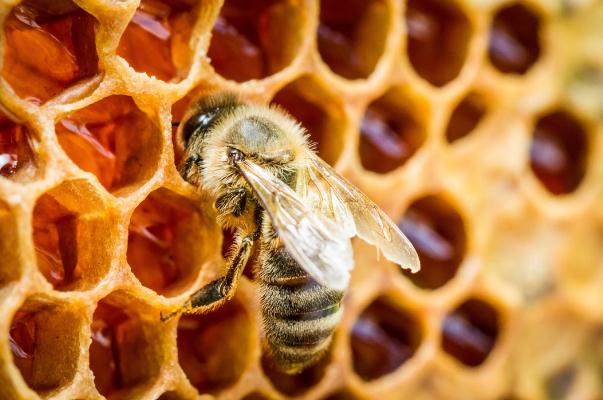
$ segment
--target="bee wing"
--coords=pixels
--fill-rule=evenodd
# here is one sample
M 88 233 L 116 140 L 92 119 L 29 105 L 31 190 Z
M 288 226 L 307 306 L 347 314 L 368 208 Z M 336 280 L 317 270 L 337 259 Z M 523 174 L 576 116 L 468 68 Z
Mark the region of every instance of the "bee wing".
M 371 200 L 363 193 L 336 172 L 325 162 L 315 155 L 311 157 L 308 175 L 315 189 L 322 193 L 310 195 L 312 197 L 331 202 L 328 206 L 323 205 L 321 209 L 332 208 L 337 209 L 346 208 L 347 210 L 339 215 L 339 219 L 350 219 L 354 225 L 353 229 L 346 227 L 347 233 L 354 233 L 367 242 L 377 247 L 387 259 L 413 272 L 417 272 L 420 268 L 420 262 L 417 254 L 411 243 L 392 220 Z M 343 227 L 350 223 L 341 222 Z
M 295 191 L 270 173 L 249 160 L 237 161 L 237 165 L 245 179 L 253 189 L 264 208 L 270 216 L 275 230 L 289 252 L 302 268 L 321 284 L 336 289 L 342 290 L 346 289 L 353 264 L 352 249 L 349 237 L 330 219 L 304 203 Z

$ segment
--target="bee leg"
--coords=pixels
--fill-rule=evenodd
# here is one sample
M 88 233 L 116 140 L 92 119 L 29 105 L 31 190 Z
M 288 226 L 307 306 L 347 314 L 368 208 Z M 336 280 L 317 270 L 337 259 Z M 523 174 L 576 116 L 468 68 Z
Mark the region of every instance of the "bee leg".
M 215 202 L 215 206 L 217 210 L 224 214 L 231 214 L 236 217 L 240 217 L 245 210 L 246 205 L 247 201 L 247 192 L 245 188 L 240 187 L 233 189 L 219 197 Z
M 238 247 L 236 254 L 232 259 L 226 275 L 211 282 L 194 293 L 191 296 L 184 304 L 175 310 L 167 314 L 162 313 L 160 317 L 162 321 L 166 321 L 177 315 L 184 313 L 202 313 L 218 307 L 222 303 L 232 298 L 239 279 L 246 264 L 251 254 L 253 244 L 258 235 L 255 233 L 244 237 Z
M 202 159 L 200 155 L 195 153 L 193 154 L 184 161 L 180 170 L 180 174 L 185 181 L 189 181 L 194 174 L 195 173 L 194 168 L 201 169 Z

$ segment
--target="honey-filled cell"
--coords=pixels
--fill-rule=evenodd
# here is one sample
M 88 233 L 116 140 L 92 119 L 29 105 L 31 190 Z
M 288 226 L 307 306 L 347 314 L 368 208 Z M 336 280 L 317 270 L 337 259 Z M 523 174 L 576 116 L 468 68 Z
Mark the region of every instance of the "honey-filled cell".
M 424 119 L 420 116 L 427 112 L 424 105 L 410 99 L 398 90 L 392 89 L 385 95 L 370 104 L 365 112 L 360 128 L 359 154 L 362 165 L 367 170 L 383 174 L 390 172 L 401 166 L 411 158 L 424 142 L 426 134 Z
M 471 133 L 477 127 L 487 111 L 487 107 L 483 96 L 476 92 L 470 92 L 454 108 L 445 131 L 446 140 L 451 143 L 463 138 Z
M 382 0 L 354 0 L 343 3 L 338 0 L 320 0 L 320 20 L 317 32 L 317 45 L 321 58 L 333 72 L 347 79 L 363 79 L 368 77 L 376 66 L 385 48 L 385 43 L 390 24 L 390 12 L 387 2 Z
M 13 121 L 7 116 L 0 112 L 0 177 L 18 181 L 31 179 L 35 175 L 36 160 L 31 146 L 33 138 L 30 131 L 27 126 Z
M 431 195 L 417 199 L 411 203 L 398 225 L 411 242 L 418 253 L 421 264 L 420 272 L 412 273 L 404 269 L 402 273 L 416 285 L 425 289 L 437 289 L 445 284 L 454 277 L 465 255 L 467 241 L 464 222 L 462 217 L 448 201 L 436 195 Z
M 494 347 L 499 333 L 500 323 L 497 310 L 491 305 L 479 299 L 469 299 L 447 315 L 443 323 L 442 346 L 444 351 L 465 365 L 475 367 L 484 363 Z
M 364 380 L 369 381 L 377 379 L 393 372 L 410 359 L 415 353 L 421 342 L 422 333 L 420 323 L 413 314 L 394 304 L 386 298 L 378 298 L 362 311 L 354 324 L 351 334 L 351 346 L 354 371 Z
M 571 193 L 578 188 L 587 171 L 589 148 L 589 142 L 586 129 L 581 121 L 568 112 L 561 110 L 555 110 L 538 118 L 535 124 L 530 149 L 530 166 L 532 171 L 545 188 L 554 195 L 562 195 Z
M 249 318 L 244 309 L 235 299 L 228 302 L 216 310 L 202 315 L 185 315 L 179 320 L 177 334 L 178 360 L 190 383 L 198 389 L 200 393 L 214 393 L 229 387 L 239 379 L 248 366 L 253 338 Z
M 226 0 L 223 5 L 219 16 L 213 28 L 211 43 L 207 54 L 216 72 L 225 78 L 239 82 L 267 77 L 281 70 L 290 64 L 298 53 L 303 39 L 303 28 L 306 17 L 302 3 L 282 0 Z
M 119 292 L 115 292 L 104 298 L 98 303 L 93 315 L 91 326 L 91 342 L 89 350 L 89 364 L 94 376 L 94 384 L 100 394 L 109 398 L 117 397 L 122 398 L 128 398 L 127 393 L 147 384 L 156 378 L 163 360 L 160 335 L 163 328 L 159 324 L 159 314 L 128 295 Z
M 35 103 L 43 103 L 79 81 L 92 77 L 98 73 L 98 59 L 96 51 L 94 36 L 95 19 L 71 1 L 60 0 L 52 3 L 44 0 L 25 0 L 12 10 L 4 24 L 4 61 L 2 75 L 20 97 Z
M 80 333 L 82 321 L 81 317 L 77 312 L 58 305 L 40 304 L 32 300 L 26 302 L 15 314 L 10 324 L 8 340 L 13 362 L 20 372 L 26 384 L 40 395 L 55 391 L 70 383 L 76 374 L 76 367 L 80 351 Z
M 191 59 L 191 50 L 189 46 L 190 37 L 196 20 L 198 1 L 190 0 L 163 1 L 159 0 L 142 0 L 133 17 L 121 37 L 117 50 L 117 54 L 122 57 L 138 72 L 143 72 L 164 81 L 178 81 L 186 75 Z
M 318 155 L 328 163 L 334 165 L 338 159 L 344 144 L 343 134 L 345 119 L 341 105 L 313 81 L 309 78 L 301 78 L 286 86 L 278 92 L 273 99 L 273 103 L 279 105 L 300 122 L 310 135 L 310 142 L 315 143 Z
M 42 195 L 36 202 L 33 213 L 33 239 L 38 269 L 55 290 L 65 291 L 89 289 L 105 276 L 110 267 L 111 250 L 103 246 L 93 246 L 94 240 L 98 235 L 109 240 L 115 233 L 115 229 L 110 222 L 102 217 L 104 210 L 102 200 L 93 197 L 94 195 L 87 184 L 69 181 Z M 82 195 L 90 196 L 94 205 L 78 204 Z
M 409 60 L 418 75 L 437 87 L 443 86 L 458 76 L 465 62 L 468 46 L 473 30 L 471 23 L 461 8 L 452 0 L 409 0 L 406 6 L 407 51 Z
M 488 56 L 490 61 L 496 69 L 504 73 L 520 75 L 525 74 L 541 55 L 540 32 L 540 18 L 535 12 L 522 3 L 512 3 L 497 11 L 493 19 L 490 32 Z
M 67 115 L 56 124 L 55 129 L 61 147 L 76 165 L 86 171 L 93 173 L 107 190 L 113 192 L 126 187 L 135 185 L 151 175 L 157 166 L 161 143 L 161 135 L 158 127 L 144 112 L 139 109 L 130 97 L 121 95 L 108 97 Z
M 212 249 L 208 244 L 211 240 L 215 240 L 216 233 L 212 232 L 213 226 L 203 216 L 198 208 L 188 200 L 165 189 L 160 189 L 153 192 L 141 203 L 135 209 L 130 220 L 128 240 L 127 259 L 133 273 L 143 285 L 160 294 L 170 296 L 181 292 L 195 279 L 203 261 L 211 255 Z

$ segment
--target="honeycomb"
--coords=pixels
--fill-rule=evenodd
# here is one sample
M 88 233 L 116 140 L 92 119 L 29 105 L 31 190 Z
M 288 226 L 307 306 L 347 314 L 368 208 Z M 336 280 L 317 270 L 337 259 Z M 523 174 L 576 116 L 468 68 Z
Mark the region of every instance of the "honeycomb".
M 1 0 L 2 54 L 0 89 L 0 399 L 192 399 L 197 397 L 252 400 L 296 397 L 311 399 L 602 399 L 603 378 L 603 5 L 593 0 L 76 0 Z M 180 304 L 193 292 L 225 271 L 224 252 L 233 236 L 217 227 L 211 201 L 180 178 L 176 169 L 183 151 L 173 136 L 188 104 L 199 96 L 229 90 L 254 103 L 278 103 L 306 126 L 322 157 L 374 199 L 399 225 L 419 251 L 423 270 L 411 275 L 377 257 L 373 248 L 355 239 L 356 266 L 332 349 L 320 363 L 298 375 L 286 376 L 275 370 L 264 356 L 253 277 L 246 272 L 233 301 L 212 313 L 159 322 L 159 314 Z

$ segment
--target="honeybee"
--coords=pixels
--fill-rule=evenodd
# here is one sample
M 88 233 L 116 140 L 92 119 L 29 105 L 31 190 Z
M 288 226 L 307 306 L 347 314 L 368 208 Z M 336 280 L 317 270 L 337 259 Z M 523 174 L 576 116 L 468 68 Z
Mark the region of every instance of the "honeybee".
M 226 274 L 198 290 L 181 306 L 161 318 L 165 320 L 181 313 L 202 313 L 214 309 L 232 298 L 242 273 L 254 249 L 258 249 L 254 278 L 257 282 L 266 347 L 276 367 L 286 373 L 294 374 L 317 362 L 329 347 L 333 332 L 341 316 L 341 304 L 354 263 L 350 238 L 357 236 L 376 246 L 386 258 L 414 272 L 419 270 L 419 259 L 412 245 L 395 224 L 370 199 L 337 173 L 314 153 L 304 130 L 294 119 L 278 108 L 243 103 L 230 93 L 204 98 L 188 110 L 179 129 L 179 139 L 186 150 L 179 172 L 186 181 L 203 189 L 213 198 L 218 222 L 223 228 L 234 228 L 236 232 Z

